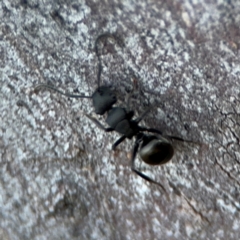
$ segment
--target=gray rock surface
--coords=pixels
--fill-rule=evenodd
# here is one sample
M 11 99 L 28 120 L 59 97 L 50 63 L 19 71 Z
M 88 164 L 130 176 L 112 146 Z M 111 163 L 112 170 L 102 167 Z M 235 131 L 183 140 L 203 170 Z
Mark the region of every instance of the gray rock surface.
M 1 0 L 0 5 L 0 117 L 1 121 L 0 130 L 0 239 L 18 240 L 71 239 L 157 239 L 165 240 L 208 239 L 240 239 L 240 176 L 240 148 L 239 144 L 240 128 L 240 1 L 204 0 L 153 1 L 149 0 L 137 1 L 121 1 L 17 0 Z M 111 151 L 111 145 L 119 136 L 115 133 L 104 133 L 85 117 L 84 112 L 94 115 L 91 103 L 88 99 L 70 99 L 50 91 L 34 92 L 34 86 L 39 83 L 50 83 L 65 91 L 90 95 L 96 87 L 98 61 L 94 49 L 95 38 L 106 32 L 118 34 L 125 46 L 119 47 L 111 40 L 102 42 L 103 84 L 111 84 L 118 94 L 118 105 L 125 105 L 129 91 L 136 90 L 129 104 L 138 116 L 149 106 L 154 107 L 142 123 L 144 126 L 157 128 L 167 134 L 181 137 L 197 143 L 174 142 L 175 154 L 172 161 L 162 166 L 152 167 L 138 163 L 147 174 L 163 184 L 168 196 L 158 187 L 143 180 L 130 171 L 130 158 L 133 141 L 128 140 L 121 144 L 116 152 Z M 103 124 L 105 118 L 99 117 Z

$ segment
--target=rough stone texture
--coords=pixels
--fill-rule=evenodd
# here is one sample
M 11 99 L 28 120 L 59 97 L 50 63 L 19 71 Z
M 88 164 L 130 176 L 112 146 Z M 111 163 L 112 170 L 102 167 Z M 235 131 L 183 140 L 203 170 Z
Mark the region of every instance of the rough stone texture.
M 0 128 L 0 193 L 0 239 L 26 239 L 37 240 L 52 239 L 159 239 L 163 240 L 210 239 L 240 239 L 240 164 L 240 148 L 239 144 L 240 128 L 240 26 L 240 0 L 175 0 L 113 1 L 27 0 L 1 0 L 0 5 L 0 77 L 1 81 L 0 106 L 1 123 Z M 96 87 L 97 59 L 94 49 L 95 38 L 105 32 L 116 33 L 125 44 L 122 48 L 110 40 L 102 43 L 103 75 L 103 84 L 111 84 L 118 94 L 119 104 L 123 105 L 129 92 L 134 88 L 135 92 L 130 103 L 138 116 L 149 106 L 155 106 L 142 124 L 162 130 L 166 134 L 178 136 L 198 143 L 175 142 L 176 153 L 170 163 L 160 167 L 139 166 L 151 176 L 163 184 L 168 193 L 168 197 L 158 186 L 148 183 L 130 171 L 130 155 L 133 142 L 128 140 L 121 144 L 116 152 L 111 152 L 111 145 L 119 136 L 114 133 L 104 133 L 85 117 L 84 113 L 92 113 L 91 101 L 84 99 L 71 99 L 49 91 L 34 92 L 34 86 L 39 83 L 52 83 L 64 91 L 91 94 Z

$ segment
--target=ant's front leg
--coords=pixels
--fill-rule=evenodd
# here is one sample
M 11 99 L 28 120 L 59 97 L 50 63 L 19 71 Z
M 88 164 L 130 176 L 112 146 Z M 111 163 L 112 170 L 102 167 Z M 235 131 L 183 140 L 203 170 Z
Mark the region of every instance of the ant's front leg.
M 115 129 L 108 127 L 110 128 L 105 128 L 97 119 L 87 114 L 85 114 L 89 119 L 95 123 L 98 127 L 106 132 L 109 132 L 114 130 Z

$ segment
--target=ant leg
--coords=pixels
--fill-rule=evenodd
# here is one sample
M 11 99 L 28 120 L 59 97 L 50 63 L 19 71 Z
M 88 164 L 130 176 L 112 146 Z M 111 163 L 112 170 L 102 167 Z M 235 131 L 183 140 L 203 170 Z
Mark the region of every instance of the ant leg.
M 126 135 L 125 137 L 124 135 L 118 139 L 112 146 L 112 150 L 115 150 L 118 145 L 126 139 Z
M 175 140 L 183 142 L 187 142 L 191 143 L 200 144 L 199 142 L 189 141 L 191 140 L 186 140 L 182 138 L 176 136 L 168 135 L 163 135 L 162 132 L 156 129 L 152 128 L 147 128 L 139 126 L 140 131 L 145 131 L 159 134 L 169 138 L 172 140 Z
M 153 128 L 149 128 L 141 127 L 139 125 L 140 131 L 145 131 L 155 133 L 162 135 L 162 132 L 159 130 Z M 173 137 L 169 136 L 167 136 L 171 138 Z
M 171 139 L 179 141 L 186 142 L 187 141 L 188 143 L 188 141 L 183 139 L 179 137 L 167 135 L 167 137 L 169 137 Z
M 96 119 L 87 114 L 85 114 L 89 119 L 95 123 L 98 127 L 106 132 L 109 132 L 115 130 L 112 128 L 106 128 Z
M 199 144 L 202 145 L 200 144 L 202 143 L 189 140 L 186 140 L 179 137 L 168 135 L 166 136 L 173 140 L 177 140 L 178 141 L 191 143 L 195 144 Z
M 138 123 L 143 120 L 144 117 L 148 114 L 151 109 L 152 108 L 149 108 L 141 114 L 141 116 L 135 119 L 135 122 Z
M 136 173 L 137 175 L 141 177 L 147 181 L 155 184 L 161 187 L 162 189 L 166 194 L 168 199 L 169 199 L 168 193 L 167 192 L 163 186 L 163 185 L 156 181 L 151 178 L 135 168 L 134 162 L 136 157 L 136 153 L 137 153 L 139 147 L 139 143 L 138 139 L 137 139 L 134 145 L 133 152 L 132 150 L 131 166 L 132 171 Z
M 46 84 L 39 84 L 35 87 L 34 91 L 38 91 L 41 88 L 46 88 L 51 90 L 55 90 L 53 91 L 57 92 L 62 95 L 72 98 L 92 98 L 92 96 L 78 95 L 71 94 L 69 93 L 65 93 L 58 89 L 50 85 Z
M 161 131 L 158 130 L 153 128 L 149 128 L 141 127 L 139 125 L 140 131 L 146 131 L 159 134 L 169 138 L 172 140 L 176 140 L 178 141 L 192 143 L 196 144 L 200 144 L 199 142 L 195 142 L 190 140 L 186 140 L 182 138 L 176 136 L 168 135 L 163 135 Z

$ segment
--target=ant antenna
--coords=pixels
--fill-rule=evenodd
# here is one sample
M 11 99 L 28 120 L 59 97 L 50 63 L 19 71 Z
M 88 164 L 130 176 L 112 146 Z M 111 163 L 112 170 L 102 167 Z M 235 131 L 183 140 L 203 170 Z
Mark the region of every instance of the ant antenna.
M 98 42 L 103 35 L 101 35 L 96 39 L 94 48 L 95 48 L 96 55 L 98 59 L 98 68 L 97 79 L 97 83 L 98 89 L 100 85 L 100 81 L 102 69 L 101 59 L 99 53 L 98 46 Z
M 96 53 L 96 55 L 98 59 L 98 67 L 97 82 L 98 89 L 100 86 L 101 78 L 102 68 L 102 64 L 100 55 L 99 51 L 98 44 L 100 40 L 109 38 L 113 39 L 121 48 L 124 45 L 120 38 L 114 34 L 109 33 L 105 33 L 97 37 L 97 39 L 96 39 L 94 48 Z
M 65 93 L 62 91 L 54 87 L 47 84 L 39 84 L 35 87 L 34 91 L 38 91 L 41 88 L 45 88 L 53 90 L 56 92 L 57 92 L 62 95 L 72 98 L 92 98 L 92 96 L 78 95 L 71 94 L 69 93 Z
M 101 78 L 102 68 L 102 64 L 98 46 L 100 40 L 109 38 L 113 39 L 121 48 L 124 44 L 123 43 L 119 37 L 113 34 L 109 33 L 105 33 L 99 36 L 98 36 L 95 42 L 95 46 L 94 47 L 98 61 L 98 69 L 97 78 L 97 82 L 98 90 L 100 87 Z M 46 88 L 54 91 L 57 92 L 62 95 L 72 98 L 93 98 L 93 96 L 79 95 L 77 95 L 69 93 L 64 92 L 50 85 L 46 84 L 38 84 L 35 88 L 34 90 L 37 91 L 41 88 Z

